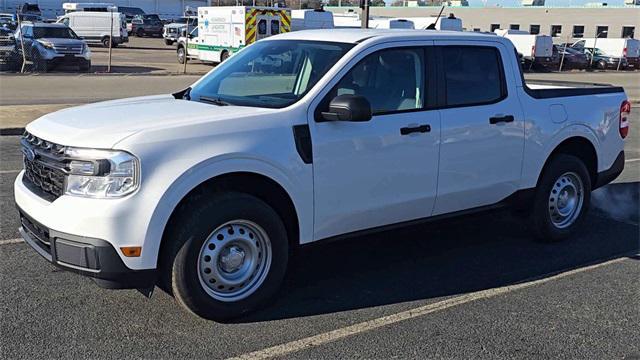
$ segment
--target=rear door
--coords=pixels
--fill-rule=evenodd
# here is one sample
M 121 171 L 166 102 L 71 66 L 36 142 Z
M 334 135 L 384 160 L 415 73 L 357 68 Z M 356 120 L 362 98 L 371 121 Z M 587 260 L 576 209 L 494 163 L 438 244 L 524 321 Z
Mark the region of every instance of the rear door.
M 439 75 L 438 79 L 439 103 L 441 110 L 441 138 L 437 198 L 433 215 L 448 213 L 492 204 L 501 201 L 519 188 L 524 145 L 524 117 L 516 94 L 515 77 L 510 60 L 513 55 L 506 47 L 496 42 L 436 41 Z

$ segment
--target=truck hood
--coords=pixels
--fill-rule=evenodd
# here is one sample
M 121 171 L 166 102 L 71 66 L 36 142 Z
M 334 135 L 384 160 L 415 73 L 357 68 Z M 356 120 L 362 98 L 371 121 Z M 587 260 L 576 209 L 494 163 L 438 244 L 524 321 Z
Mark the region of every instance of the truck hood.
M 250 107 L 230 106 L 219 106 L 192 101 L 178 100 L 171 95 L 157 95 L 102 102 L 65 109 L 45 115 L 27 125 L 26 130 L 36 136 L 59 145 L 94 148 L 111 148 L 124 138 L 145 130 L 164 128 L 206 122 L 214 122 L 248 116 L 254 116 L 270 110 Z

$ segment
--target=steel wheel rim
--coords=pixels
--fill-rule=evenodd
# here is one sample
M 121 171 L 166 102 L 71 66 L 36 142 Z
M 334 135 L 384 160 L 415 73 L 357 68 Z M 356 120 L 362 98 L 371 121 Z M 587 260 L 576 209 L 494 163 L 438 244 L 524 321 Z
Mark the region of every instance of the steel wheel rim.
M 580 215 L 584 200 L 584 190 L 581 178 L 575 172 L 567 172 L 559 177 L 554 183 L 549 195 L 548 202 L 549 213 L 552 224 L 557 228 L 566 228 L 572 225 Z
M 262 285 L 269 271 L 272 259 L 272 252 L 270 239 L 262 227 L 248 220 L 232 220 L 216 228 L 202 245 L 198 258 L 198 274 L 200 283 L 205 292 L 214 299 L 226 302 L 232 302 L 244 299 L 252 294 Z
M 179 49 L 178 54 L 178 58 L 180 63 L 183 63 L 185 55 L 184 51 L 180 51 Z

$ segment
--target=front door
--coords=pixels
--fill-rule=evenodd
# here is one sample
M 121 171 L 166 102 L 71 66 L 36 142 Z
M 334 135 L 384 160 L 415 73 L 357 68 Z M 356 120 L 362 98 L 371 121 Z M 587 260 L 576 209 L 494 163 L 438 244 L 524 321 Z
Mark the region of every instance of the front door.
M 440 124 L 439 111 L 427 109 L 431 98 L 426 90 L 434 75 L 427 71 L 432 53 L 423 46 L 407 46 L 371 50 L 367 56 L 356 61 L 318 106 L 318 110 L 328 111 L 328 101 L 338 95 L 349 94 L 364 96 L 369 100 L 374 115 L 369 122 L 318 121 L 317 110 L 309 121 L 313 147 L 315 222 L 315 238 L 320 239 L 370 228 L 431 216 L 436 193 Z
M 497 203 L 518 190 L 521 175 L 524 141 L 524 116 L 516 94 L 514 68 L 515 63 L 507 61 L 513 57 L 513 53 L 497 42 L 435 41 L 441 70 L 438 89 L 443 93 L 440 99 L 442 122 L 437 201 L 434 210 L 434 215 L 454 212 Z

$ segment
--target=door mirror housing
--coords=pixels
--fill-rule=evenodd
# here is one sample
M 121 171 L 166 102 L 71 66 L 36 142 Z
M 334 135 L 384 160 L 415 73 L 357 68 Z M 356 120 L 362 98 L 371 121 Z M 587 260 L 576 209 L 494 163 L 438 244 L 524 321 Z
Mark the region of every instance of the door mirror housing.
M 369 121 L 372 117 L 371 105 L 365 97 L 356 95 L 340 95 L 331 100 L 329 107 L 329 111 L 320 113 L 325 121 L 339 121 L 362 122 Z

